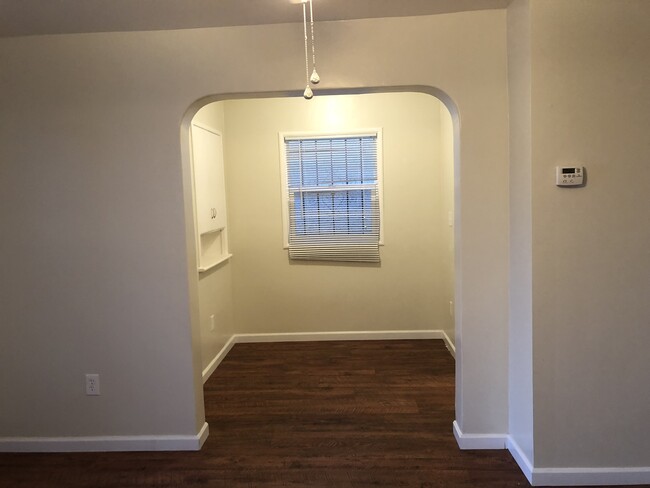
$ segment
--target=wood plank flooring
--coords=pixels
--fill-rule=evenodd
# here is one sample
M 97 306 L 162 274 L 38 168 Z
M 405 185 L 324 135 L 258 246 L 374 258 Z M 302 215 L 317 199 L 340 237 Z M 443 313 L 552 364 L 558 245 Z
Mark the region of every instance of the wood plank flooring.
M 515 487 L 530 486 L 507 451 L 459 451 L 452 433 L 454 414 L 454 363 L 441 340 L 418 340 L 414 341 L 364 341 L 252 344 L 237 344 L 205 385 L 206 416 L 211 434 L 200 452 L 32 454 L 0 454 L 0 487 L 94 487 L 325 487 L 348 488 L 375 487 Z

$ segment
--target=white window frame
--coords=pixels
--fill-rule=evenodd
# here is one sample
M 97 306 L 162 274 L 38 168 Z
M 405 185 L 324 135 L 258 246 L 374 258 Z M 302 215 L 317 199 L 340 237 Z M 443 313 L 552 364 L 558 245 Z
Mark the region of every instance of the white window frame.
M 359 129 L 335 131 L 295 132 L 279 132 L 280 169 L 281 173 L 281 186 L 283 237 L 283 249 L 289 249 L 289 214 L 287 161 L 285 143 L 285 138 L 323 139 L 368 136 L 372 136 L 376 137 L 377 151 L 376 155 L 377 159 L 377 179 L 379 206 L 379 219 L 380 223 L 379 242 L 380 247 L 384 245 L 383 197 L 383 139 L 382 128 L 372 128 L 368 129 Z

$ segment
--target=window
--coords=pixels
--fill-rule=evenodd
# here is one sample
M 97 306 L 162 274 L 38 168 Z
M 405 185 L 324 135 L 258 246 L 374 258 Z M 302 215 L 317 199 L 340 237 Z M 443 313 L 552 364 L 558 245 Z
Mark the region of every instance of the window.
M 291 259 L 363 262 L 379 262 L 379 246 L 381 238 L 381 134 L 379 130 L 359 134 L 304 136 L 281 134 L 283 179 L 285 245 Z

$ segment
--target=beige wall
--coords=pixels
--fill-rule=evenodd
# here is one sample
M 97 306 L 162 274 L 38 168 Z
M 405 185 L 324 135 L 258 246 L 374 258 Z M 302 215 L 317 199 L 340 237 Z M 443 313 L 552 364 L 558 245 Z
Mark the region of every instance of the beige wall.
M 230 339 L 234 331 L 234 315 L 232 291 L 232 267 L 230 261 L 226 261 L 218 266 L 198 275 L 198 293 L 200 333 L 201 341 L 201 363 L 204 371 Z M 197 112 L 193 120 L 218 130 L 226 140 L 224 113 L 224 102 L 215 102 L 207 105 Z M 214 316 L 214 329 L 212 329 L 211 316 Z
M 534 387 L 535 465 L 541 467 L 585 466 L 590 467 L 650 466 L 650 424 L 648 420 L 650 355 L 647 348 L 650 343 L 650 227 L 648 219 L 650 178 L 650 148 L 647 131 L 650 126 L 650 97 L 648 91 L 650 76 L 650 4 L 645 0 L 538 0 L 531 2 L 532 38 L 532 194 Z M 585 165 L 589 181 L 584 188 L 565 189 L 554 186 L 555 165 Z
M 441 125 L 441 102 L 430 95 L 419 93 L 364 94 L 363 95 L 317 96 L 309 101 L 299 98 L 283 98 L 225 101 L 227 134 L 225 145 L 231 248 L 233 255 L 233 276 L 237 333 L 253 333 L 451 329 L 448 302 L 453 299 L 453 282 L 446 274 L 453 266 L 453 245 L 451 233 L 443 227 L 443 193 L 449 206 L 454 190 L 444 186 L 453 180 L 453 153 L 442 151 L 453 142 L 442 140 Z M 341 132 L 381 127 L 383 136 L 384 245 L 381 250 L 381 266 L 338 263 L 305 263 L 290 261 L 283 245 L 279 141 L 279 132 Z M 450 127 L 451 121 L 448 112 L 444 110 Z
M 0 249 L 3 279 L 0 284 L 1 436 L 195 435 L 203 422 L 199 319 L 192 311 L 198 308 L 198 285 L 191 208 L 187 129 L 192 113 L 183 118 L 190 105 L 204 96 L 235 93 L 303 91 L 301 24 L 176 31 L 39 36 L 0 40 L 2 110 L 0 114 L 0 220 L 3 226 Z M 439 89 L 453 101 L 460 156 L 456 176 L 462 190 L 456 194 L 456 311 L 458 355 L 457 419 L 466 433 L 507 432 L 507 272 L 508 266 L 507 107 L 505 11 L 494 10 L 414 18 L 327 22 L 319 24 L 319 70 L 323 79 L 321 90 L 420 85 Z M 83 393 L 83 373 L 99 372 L 102 379 L 102 397 L 89 399 Z

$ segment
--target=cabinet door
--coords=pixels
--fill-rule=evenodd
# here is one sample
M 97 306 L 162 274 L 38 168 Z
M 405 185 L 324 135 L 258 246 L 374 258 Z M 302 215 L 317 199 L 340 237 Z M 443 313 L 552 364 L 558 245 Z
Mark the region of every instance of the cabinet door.
M 196 124 L 192 124 L 192 149 L 195 193 L 198 233 L 202 234 L 225 228 L 226 224 L 226 205 L 222 137 L 218 132 Z

